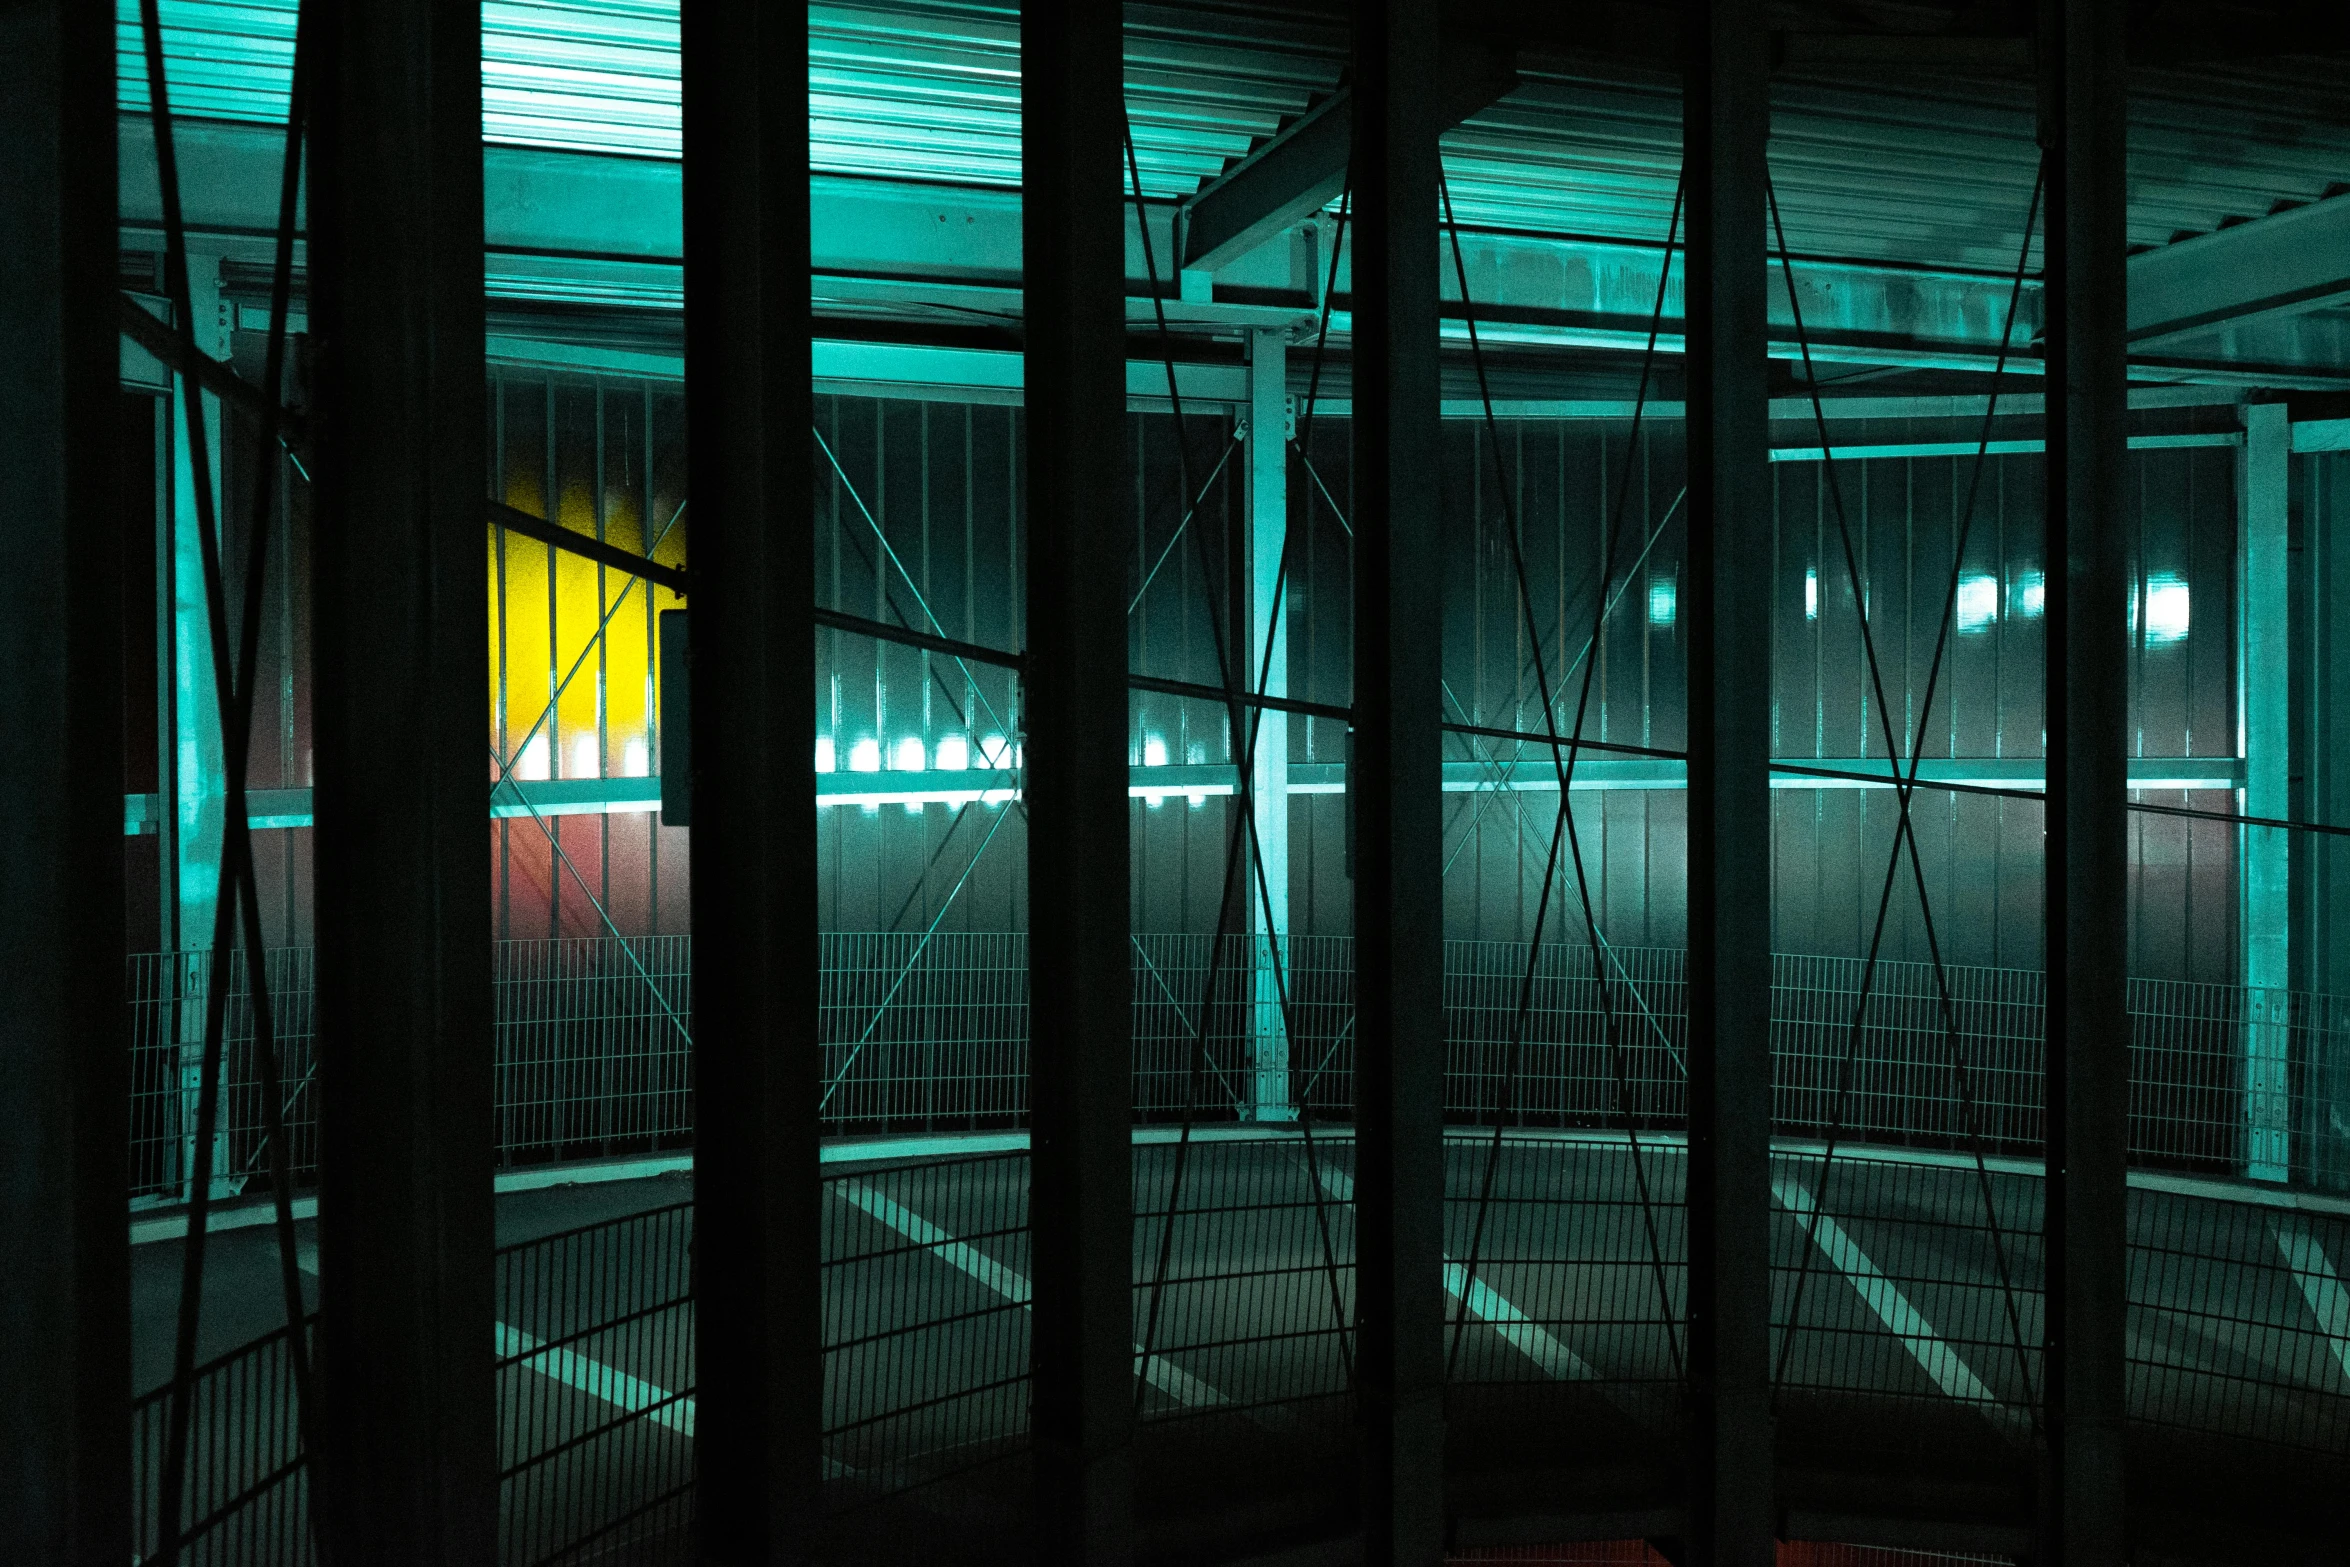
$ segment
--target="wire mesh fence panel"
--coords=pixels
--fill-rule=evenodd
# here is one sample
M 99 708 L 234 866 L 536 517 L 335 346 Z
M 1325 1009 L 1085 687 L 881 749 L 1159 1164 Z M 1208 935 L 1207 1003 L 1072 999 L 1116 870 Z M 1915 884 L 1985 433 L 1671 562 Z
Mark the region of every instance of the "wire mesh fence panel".
M 288 1330 L 283 1327 L 197 1368 L 191 1380 L 188 1421 L 189 1435 L 180 1515 L 181 1561 L 191 1567 L 306 1567 L 315 1560 L 310 1529 L 307 1475 Z M 132 1403 L 132 1538 L 135 1560 L 154 1560 L 165 1544 L 162 1493 L 169 1430 L 174 1417 L 172 1391 L 168 1383 Z
M 185 1199 L 192 1158 L 214 956 L 210 952 L 132 954 L 126 964 L 126 991 L 131 1051 L 130 1196 Z M 221 1097 L 212 1167 L 214 1180 L 232 1194 L 265 1170 L 267 1112 L 249 971 L 241 952 L 229 964 L 223 1005 Z M 264 954 L 281 1095 L 294 1177 L 305 1183 L 315 1175 L 315 989 L 311 948 L 271 949 Z
M 505 1164 L 610 1156 L 678 1145 L 692 1135 L 690 937 L 669 935 L 622 942 L 610 937 L 498 942 L 493 960 L 501 1162 Z
M 1448 1046 L 1447 1111 L 1457 1118 L 1522 1126 L 1593 1127 L 1630 1118 L 1641 1127 L 1676 1125 L 1685 1117 L 1685 954 L 1677 949 L 1602 948 L 1597 965 L 1588 946 L 1548 943 L 1530 966 L 1528 943 L 1450 941 L 1445 950 L 1445 996 Z
M 130 1044 L 129 1194 L 133 1198 L 180 1196 L 185 1183 L 180 1070 L 187 1007 L 185 974 L 191 962 L 209 963 L 208 954 L 146 953 L 130 955 L 126 965 L 126 998 Z M 201 1028 L 201 1005 L 193 1013 Z
M 1500 1138 L 1455 1133 L 1446 1148 L 1445 1256 L 1448 1365 L 1457 1383 L 1565 1383 L 1590 1386 L 1641 1427 L 1662 1432 L 1671 1426 L 1680 1372 L 1687 1283 L 1686 1152 L 1680 1141 L 1611 1133 L 1549 1135 L 1504 1132 Z
M 823 1285 L 826 1451 L 838 1477 L 864 1499 L 880 1497 L 989 1461 L 1022 1444 L 1027 1436 L 1029 1355 L 1028 1158 L 1016 1152 L 825 1176 Z
M 1318 1136 L 1309 1150 L 1303 1134 L 1195 1139 L 1186 1147 L 1172 1140 L 1138 1144 L 1135 1150 L 1134 1326 L 1144 1419 L 1272 1408 L 1345 1393 L 1355 1267 L 1351 1137 Z
M 570 1559 L 582 1553 L 664 1542 L 680 1547 L 692 1502 L 695 1369 L 691 1275 L 692 1205 L 681 1203 L 502 1248 L 497 1255 L 497 1373 L 501 1471 L 501 1559 L 510 1567 Z
M 1780 954 L 1774 980 L 1775 1105 L 1782 1135 L 2028 1156 L 2040 1147 L 2044 985 L 2038 972 Z M 1673 1127 L 1684 1113 L 1685 953 L 1679 949 L 1603 947 L 1558 941 L 1530 958 L 1526 943 L 1446 943 L 1447 1115 L 1456 1122 L 1556 1128 Z M 690 937 L 500 942 L 495 967 L 500 1159 L 506 1165 L 622 1155 L 691 1145 Z M 2350 1190 L 2350 999 L 2141 978 L 2132 982 L 2132 1153 L 2136 1162 L 2214 1174 L 2277 1174 L 2324 1189 Z M 1027 951 L 1022 933 L 828 933 L 819 956 L 823 1123 L 834 1135 L 1015 1128 L 1026 1118 Z M 1329 937 L 1264 938 L 1148 933 L 1133 941 L 1135 1108 L 1141 1121 L 1343 1120 L 1351 1115 L 1352 941 Z M 133 955 L 126 968 L 132 1071 L 128 1172 L 132 1197 L 171 1202 L 186 1195 L 211 957 L 196 953 Z M 267 955 L 295 1179 L 314 1176 L 315 983 L 307 947 Z M 224 1112 L 214 1160 L 224 1190 L 237 1192 L 265 1168 L 251 1000 L 242 962 L 228 973 Z
M 822 1114 L 829 1130 L 866 1132 L 969 1130 L 1010 1125 L 1026 1113 L 1027 1026 L 1027 939 L 1024 933 L 908 933 L 826 933 L 821 939 L 820 1031 L 823 1075 Z
M 2336 1192 L 2350 1191 L 2350 997 L 2299 993 L 2292 998 L 2292 1139 L 2294 1175 L 2321 1189 Z
M 1951 967 L 1937 974 L 1930 964 L 1782 954 L 1774 962 L 1775 1117 L 1780 1130 L 1824 1138 L 1834 1129 L 1859 1141 L 1950 1146 L 1978 1139 L 1991 1149 L 2037 1148 L 2040 1137 L 2043 980 L 2035 971 Z
M 1292 1119 L 1300 1103 L 1333 1112 L 1351 1102 L 1351 1057 L 1345 1049 L 1352 1018 L 1352 942 L 1341 938 L 1227 936 L 1219 949 L 1213 936 L 1157 933 L 1134 936 L 1134 1114 L 1143 1121 Z
M 2233 1436 L 2350 1458 L 2350 1300 L 2341 1271 L 2350 1267 L 2350 1221 L 2341 1216 L 2135 1189 L 2130 1193 L 2130 1416 L 2150 1424 Z

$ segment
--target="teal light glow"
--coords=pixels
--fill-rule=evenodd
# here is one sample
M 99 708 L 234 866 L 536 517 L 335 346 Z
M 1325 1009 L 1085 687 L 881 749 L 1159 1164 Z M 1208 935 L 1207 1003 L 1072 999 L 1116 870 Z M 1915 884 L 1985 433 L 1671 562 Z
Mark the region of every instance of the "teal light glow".
M 2000 594 L 1998 578 L 1987 574 L 1976 573 L 1962 576 L 1958 584 L 1954 608 L 1956 628 L 1961 634 L 1981 634 L 1991 629 L 1997 621 Z
M 1672 576 L 1660 575 L 1651 578 L 1648 591 L 1647 616 L 1649 623 L 1655 626 L 1669 626 L 1673 624 L 1677 613 L 1677 583 Z

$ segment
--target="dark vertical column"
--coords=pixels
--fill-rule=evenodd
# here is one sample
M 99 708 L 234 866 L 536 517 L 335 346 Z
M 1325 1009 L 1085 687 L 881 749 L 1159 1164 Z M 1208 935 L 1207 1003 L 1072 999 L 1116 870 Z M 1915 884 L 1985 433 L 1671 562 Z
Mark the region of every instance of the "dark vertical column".
M 337 1566 L 484 1563 L 496 1550 L 497 1461 L 493 1385 L 492 1067 L 484 529 L 483 239 L 479 6 L 468 0 L 386 0 L 318 9 L 322 79 L 314 101 L 309 277 L 319 360 L 314 564 L 317 1000 L 320 1046 L 320 1324 L 323 1502 Z
M 1133 1414 L 1130 873 L 1124 584 L 1128 570 L 1123 533 L 1106 523 L 1123 506 L 1124 386 L 1121 21 L 1118 8 L 1076 0 L 1027 0 L 1022 9 L 1023 201 L 1028 560 L 1025 754 L 1030 883 L 1034 1445 L 1041 1560 L 1103 1564 L 1131 1559 Z
M 822 1364 L 818 1118 L 815 676 L 807 9 L 741 0 L 689 0 L 682 15 L 690 529 L 694 980 L 697 1137 L 698 1520 L 704 1562 L 758 1564 L 804 1559 L 821 1507 Z
M 1768 43 L 1761 0 L 1698 0 L 1688 9 L 1689 53 L 1684 99 L 1687 262 L 1689 601 L 1689 1098 L 1687 1371 L 1690 1401 L 1692 1562 L 1757 1567 L 1774 1559 L 1775 1481 L 1769 1392 L 1770 878 L 1768 602 L 1771 553 L 1766 371 Z
M 116 193 L 112 16 L 76 0 L 44 0 L 0 8 L 0 249 L 13 273 L 0 295 L 0 341 L 10 346 L 0 385 L 0 787 L 16 822 L 0 839 L 0 1096 L 8 1124 L 0 1143 L 0 1480 L 11 1554 L 33 1562 L 112 1567 L 128 1557 L 128 1292 L 124 1189 L 128 1038 L 124 1024 L 122 579 L 114 484 L 117 353 L 113 323 Z
M 1444 1532 L 1443 1455 L 1442 1103 L 1443 1095 L 1439 457 L 1437 8 L 1409 0 L 1362 0 L 1358 14 L 1354 138 L 1355 505 L 1354 738 L 1347 786 L 1355 797 L 1357 1383 L 1365 1562 L 1433 1565 L 1441 1560 Z
M 2048 1561 L 2055 1567 L 2122 1562 L 2126 1549 L 2122 1509 L 2128 1040 L 2124 898 L 2126 878 L 2126 111 L 2123 0 L 2049 0 L 2044 126 L 2053 137 L 2047 277 L 2048 752 L 2047 854 L 2046 1385 L 2049 1420 Z

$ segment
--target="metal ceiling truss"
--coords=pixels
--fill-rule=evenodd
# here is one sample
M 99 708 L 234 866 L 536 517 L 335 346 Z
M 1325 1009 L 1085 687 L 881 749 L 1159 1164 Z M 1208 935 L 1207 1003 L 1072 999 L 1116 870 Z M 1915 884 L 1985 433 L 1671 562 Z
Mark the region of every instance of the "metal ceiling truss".
M 2140 379 L 2246 386 L 2350 387 L 2350 366 L 2322 342 L 2279 335 L 2296 319 L 2350 298 L 2350 197 L 2316 201 L 2129 258 L 2132 362 Z M 891 177 L 813 177 L 815 299 L 821 319 L 871 325 L 906 343 L 946 346 L 975 329 L 1010 332 L 1022 315 L 1019 192 Z M 1353 334 L 1351 255 L 1326 268 L 1316 247 L 1330 225 L 1327 159 L 1345 140 L 1308 141 L 1291 161 L 1240 165 L 1184 202 L 1141 201 L 1155 255 L 1198 243 L 1213 266 L 1155 280 L 1137 225 L 1125 237 L 1125 318 L 1138 329 L 1163 318 L 1188 341 L 1259 327 L 1304 332 L 1331 295 L 1330 331 L 1343 343 Z M 682 300 L 678 163 L 491 145 L 484 151 L 491 297 L 589 311 L 675 313 Z M 1533 353 L 1642 348 L 1664 259 L 1657 247 L 1620 238 L 1459 226 L 1460 267 L 1440 285 L 1447 339 L 1466 348 L 1465 290 L 1473 292 L 1485 343 Z M 1807 253 L 1791 258 L 1797 301 L 1773 291 L 1768 337 L 1774 359 L 1802 359 L 1792 316 L 1800 306 L 1815 363 L 1991 373 L 2012 283 L 2006 273 L 1898 265 Z M 269 215 L 255 197 L 278 167 L 277 150 L 263 128 L 215 122 L 183 132 L 189 166 L 188 229 L 229 250 L 262 255 Z M 152 243 L 161 223 L 136 172 L 155 161 L 150 132 L 123 121 L 125 245 Z M 2025 329 L 2005 357 L 2011 373 L 2038 373 L 2039 278 L 2029 275 L 2018 306 Z M 1678 289 L 1668 291 L 1660 352 L 1682 353 Z M 1262 208 L 1288 220 L 1277 232 L 1244 216 Z M 1292 213 L 1301 181 L 1325 204 Z M 1314 244 L 1290 244 L 1301 223 L 1316 229 Z M 1490 64 L 1469 79 L 1492 82 Z

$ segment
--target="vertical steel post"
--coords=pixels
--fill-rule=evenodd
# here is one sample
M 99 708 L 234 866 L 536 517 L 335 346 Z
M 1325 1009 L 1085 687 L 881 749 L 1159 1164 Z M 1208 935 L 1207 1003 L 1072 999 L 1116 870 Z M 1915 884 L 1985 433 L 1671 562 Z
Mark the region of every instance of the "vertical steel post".
M 322 78 L 314 100 L 309 265 L 312 327 L 319 351 L 314 546 L 317 1022 L 320 1050 L 320 1494 L 336 1567 L 484 1563 L 497 1552 L 497 1452 L 494 1395 L 490 856 L 485 814 L 489 712 L 485 686 L 483 226 L 479 6 L 454 0 L 317 7 Z
M 1763 1567 L 1774 1559 L 1775 1477 L 1769 1390 L 1770 878 L 1768 583 L 1772 565 L 1767 409 L 1766 291 L 1770 276 L 1766 224 L 1769 44 L 1760 0 L 1699 0 L 1688 8 L 1684 117 L 1687 250 L 1689 638 L 1689 1091 L 1687 1367 L 1691 1446 L 1690 1561 L 1727 1567 Z
M 1435 105 L 1436 8 L 1410 0 L 1364 0 L 1358 9 L 1354 136 L 1355 505 L 1354 736 L 1347 781 L 1355 804 L 1354 889 L 1356 1025 L 1357 1388 L 1365 1562 L 1435 1567 L 1444 1550 L 1442 1016 L 1440 472 L 1437 188 L 1439 119 Z
M 1288 695 L 1288 621 L 1282 563 L 1288 537 L 1286 337 L 1280 330 L 1261 330 L 1250 333 L 1247 520 L 1248 536 L 1247 622 L 1250 632 L 1241 662 L 1245 679 L 1253 684 L 1261 671 L 1265 696 Z M 1297 1111 L 1290 1100 L 1290 1050 L 1281 1000 L 1286 978 L 1274 965 L 1288 966 L 1289 916 L 1288 715 L 1268 710 L 1259 715 L 1252 785 L 1255 843 L 1265 882 L 1265 899 L 1249 898 L 1249 929 L 1257 933 L 1254 996 L 1252 1117 L 1265 1122 L 1294 1121 Z
M 697 1415 L 698 1541 L 703 1562 L 762 1564 L 805 1559 L 820 1512 L 822 1379 L 816 812 L 812 752 L 816 728 L 807 9 L 743 0 L 689 0 L 682 13 L 688 440 L 692 580 L 690 658 L 697 1179 L 697 1335 L 703 1373 Z
M 1132 1558 L 1133 1420 L 1130 875 L 1125 613 L 1116 585 L 1129 579 L 1124 533 L 1106 523 L 1124 502 L 1123 88 L 1120 10 L 1082 0 L 1026 0 L 1021 19 L 1028 564 L 1024 780 L 1029 813 L 1034 1447 L 1039 1558 L 1061 1564 L 1119 1563 Z
M 2249 815 L 2283 819 L 2291 814 L 2289 681 L 2278 674 L 2291 668 L 2287 505 L 2290 427 L 2285 403 L 2249 404 L 2243 411 L 2245 442 L 2240 451 L 2238 638 L 2239 749 L 2245 771 L 2238 810 Z M 2291 1174 L 2290 834 L 2277 829 L 2241 826 L 2238 847 L 2242 983 L 2247 987 L 2242 1088 L 2245 1108 L 2244 1170 L 2252 1180 L 2284 1181 Z
M 2046 343 L 2048 386 L 2047 818 L 2046 1368 L 2049 1444 L 2047 1561 L 2054 1567 L 2093 1567 L 2126 1559 L 2123 1487 L 2127 1048 L 2124 894 L 2126 885 L 2126 88 L 2122 0 L 2050 0 L 2046 125 L 2056 144 L 2051 163 Z
M 18 818 L 0 846 L 0 1093 L 10 1129 L 0 1143 L 0 1480 L 11 1554 L 33 1562 L 112 1567 L 129 1557 L 129 1328 L 123 1161 L 128 1045 L 124 1003 L 122 566 L 115 491 L 118 357 L 113 315 L 117 264 L 113 20 L 108 12 L 69 0 L 0 7 L 0 247 L 14 273 L 0 295 L 0 333 L 13 367 L 0 388 L 0 666 L 0 787 Z

